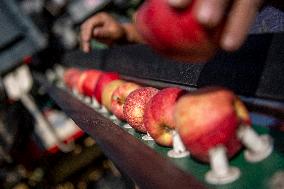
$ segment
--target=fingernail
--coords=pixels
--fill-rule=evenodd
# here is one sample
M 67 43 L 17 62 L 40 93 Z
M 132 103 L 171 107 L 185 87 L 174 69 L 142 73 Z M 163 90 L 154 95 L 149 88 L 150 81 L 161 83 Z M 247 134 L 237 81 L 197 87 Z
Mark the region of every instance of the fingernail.
M 89 47 L 85 45 L 83 46 L 83 50 L 85 53 L 89 52 Z
M 205 24 L 209 23 L 211 18 L 212 13 L 211 15 L 211 13 L 212 9 L 211 11 L 210 6 L 207 5 L 207 3 L 203 3 L 197 13 L 197 18 L 200 23 Z
M 236 50 L 237 46 L 237 45 L 234 39 L 230 36 L 224 36 L 222 40 L 221 41 L 221 45 L 224 50 L 228 51 L 232 51 Z

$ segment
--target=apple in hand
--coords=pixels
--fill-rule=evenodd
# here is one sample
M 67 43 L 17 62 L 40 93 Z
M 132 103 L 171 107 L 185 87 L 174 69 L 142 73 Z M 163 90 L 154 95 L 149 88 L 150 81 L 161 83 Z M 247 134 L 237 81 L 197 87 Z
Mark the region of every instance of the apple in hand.
M 105 72 L 101 74 L 98 80 L 94 91 L 94 95 L 97 101 L 101 104 L 101 100 L 103 88 L 110 82 L 114 80 L 120 79 L 119 78 L 119 74 L 115 72 Z
M 208 151 L 218 145 L 223 145 L 227 151 L 228 158 L 232 157 L 240 150 L 242 146 L 237 136 L 237 130 L 240 125 L 250 125 L 251 121 L 247 110 L 244 105 L 234 93 L 226 89 L 216 87 L 214 88 L 206 88 L 195 91 L 181 97 L 177 103 L 174 112 L 174 118 L 176 123 L 176 127 L 185 146 L 191 152 L 192 156 L 201 161 L 208 162 L 209 158 Z
M 107 110 L 111 111 L 111 98 L 113 93 L 118 87 L 124 83 L 125 83 L 125 81 L 117 79 L 118 80 L 114 80 L 107 84 L 104 88 L 102 92 L 102 96 L 101 100 L 102 104 L 103 105 L 105 106 Z
M 157 143 L 161 145 L 171 147 L 173 142 L 172 132 L 175 128 L 174 116 L 173 115 L 175 105 L 177 101 L 185 92 L 184 90 L 177 88 L 171 87 L 173 88 L 166 88 L 161 90 L 151 99 L 146 108 L 144 115 L 144 124 L 147 130 L 150 135 L 155 141 Z
M 133 91 L 141 87 L 141 86 L 135 83 L 131 82 L 126 82 L 122 84 L 112 93 L 111 102 L 111 111 L 117 118 L 121 120 L 125 120 L 125 118 L 123 113 L 123 109 L 127 96 Z
M 171 58 L 192 63 L 197 62 L 204 62 L 210 59 L 216 52 L 218 45 L 220 29 L 222 29 L 220 26 L 209 29 L 202 26 L 196 19 L 192 10 L 197 0 L 192 0 L 191 4 L 187 8 L 181 9 L 176 9 L 169 6 L 166 0 L 148 0 L 137 10 L 136 22 L 136 26 L 143 39 L 158 52 Z
M 123 112 L 124 112 L 124 116 L 129 125 L 135 129 L 136 130 L 144 133 L 148 132 L 144 124 L 144 114 L 146 107 L 148 103 L 151 99 L 159 90 L 151 87 L 143 87 L 134 91 L 127 96 L 124 107 Z
M 102 73 L 101 71 L 92 69 L 93 70 L 88 70 L 84 72 L 85 76 L 84 80 L 82 84 L 82 88 L 84 95 L 91 97 L 95 96 L 94 95 L 95 88 L 99 78 Z

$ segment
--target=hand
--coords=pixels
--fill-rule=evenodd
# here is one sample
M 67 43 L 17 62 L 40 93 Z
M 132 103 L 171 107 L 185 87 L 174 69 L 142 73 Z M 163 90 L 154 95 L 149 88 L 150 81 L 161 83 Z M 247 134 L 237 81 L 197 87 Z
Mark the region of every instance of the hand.
M 81 46 L 84 52 L 89 52 L 90 50 L 90 42 L 92 38 L 93 38 L 99 41 L 108 45 L 112 45 L 114 43 L 124 39 L 126 34 L 123 25 L 121 24 L 111 16 L 108 14 L 103 12 L 95 15 L 87 20 L 82 24 L 80 33 L 81 41 Z
M 212 28 L 223 22 L 224 28 L 222 31 L 220 40 L 219 44 L 224 50 L 229 51 L 234 51 L 238 49 L 242 45 L 245 40 L 250 28 L 254 21 L 258 11 L 264 2 L 264 0 L 196 0 L 193 6 L 193 10 L 196 17 L 199 23 L 208 28 Z M 168 0 L 168 3 L 172 6 L 176 8 L 184 8 L 190 4 L 192 0 Z

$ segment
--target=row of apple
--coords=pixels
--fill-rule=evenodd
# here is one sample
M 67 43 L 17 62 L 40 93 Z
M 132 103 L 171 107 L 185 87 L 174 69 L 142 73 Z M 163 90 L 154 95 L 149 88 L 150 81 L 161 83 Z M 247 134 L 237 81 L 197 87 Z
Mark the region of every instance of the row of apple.
M 177 148 L 183 151 L 183 147 L 176 147 L 179 139 L 181 139 L 182 143 L 192 156 L 202 162 L 210 162 L 212 169 L 206 176 L 207 181 L 214 184 L 224 184 L 235 180 L 240 176 L 240 172 L 237 168 L 228 166 L 228 158 L 232 158 L 235 154 L 239 152 L 244 145 L 247 149 L 245 155 L 248 161 L 255 162 L 265 159 L 272 151 L 271 137 L 267 136 L 259 136 L 251 127 L 251 122 L 248 111 L 240 99 L 230 90 L 220 87 L 215 87 L 205 88 L 190 92 L 182 89 L 173 87 L 165 88 L 160 90 L 152 87 L 142 86 L 136 83 L 119 79 L 119 74 L 111 72 L 105 72 L 98 70 L 87 70 L 83 71 L 73 68 L 65 70 L 64 77 L 64 81 L 67 87 L 80 94 L 86 96 L 93 98 L 103 107 L 116 116 L 119 120 L 127 122 L 136 131 L 150 135 L 155 141 L 159 145 Z M 177 140 L 174 136 L 178 135 Z

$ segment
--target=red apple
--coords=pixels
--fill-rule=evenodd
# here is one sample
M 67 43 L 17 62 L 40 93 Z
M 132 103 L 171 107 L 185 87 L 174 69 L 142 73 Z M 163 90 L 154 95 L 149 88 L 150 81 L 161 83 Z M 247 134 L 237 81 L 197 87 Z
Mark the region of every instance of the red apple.
M 226 148 L 228 157 L 230 158 L 236 154 L 240 150 L 242 146 L 237 137 L 237 130 L 240 125 L 250 125 L 250 120 L 248 112 L 244 105 L 234 93 L 224 88 L 206 88 L 191 93 L 180 98 L 177 103 L 175 108 L 174 117 L 178 131 L 184 144 L 191 153 L 193 157 L 205 162 L 209 161 L 208 151 L 218 145 L 222 145 Z
M 64 82 L 68 88 L 73 88 L 71 87 L 75 86 L 75 84 L 77 80 L 81 73 L 81 71 L 79 69 L 75 68 L 71 68 L 67 69 L 64 73 L 64 74 L 63 78 Z
M 155 141 L 157 143 L 164 146 L 172 146 L 173 139 L 172 136 L 172 132 L 175 128 L 175 125 L 173 113 L 176 102 L 185 92 L 184 90 L 177 88 L 165 88 L 157 93 L 150 101 L 147 106 L 145 111 L 144 118 L 144 124 L 147 130 L 150 135 Z
M 75 88 L 78 92 L 80 94 L 84 94 L 83 88 L 83 84 L 85 80 L 87 75 L 87 71 L 82 71 L 82 73 L 80 75 L 79 79 L 77 79 Z
M 101 74 L 98 80 L 95 88 L 94 95 L 96 99 L 100 104 L 101 102 L 102 92 L 104 87 L 110 82 L 114 80 L 120 79 L 119 78 L 119 74 L 115 72 L 106 72 Z
M 146 128 L 144 124 L 144 114 L 146 107 L 148 103 L 151 99 L 159 90 L 151 87 L 144 87 L 136 90 L 132 92 L 127 96 L 124 107 L 123 112 L 124 112 L 124 116 L 129 125 L 135 129 L 136 130 L 145 133 L 147 132 Z
M 216 52 L 219 39 L 219 35 L 221 27 L 217 27 L 209 30 L 198 23 L 193 13 L 193 7 L 198 0 L 192 0 L 191 5 L 184 9 L 176 9 L 169 6 L 166 0 L 147 0 L 137 12 L 136 23 L 138 31 L 147 43 L 160 53 L 167 56 L 178 60 L 190 62 L 203 62 L 209 60 Z
M 101 71 L 97 70 L 87 70 L 89 71 L 85 71 L 85 75 L 86 75 L 84 80 L 82 84 L 82 88 L 83 92 L 85 95 L 90 97 L 94 96 L 94 94 L 95 88 L 99 78 L 102 73 Z
M 124 114 L 123 113 L 123 109 L 127 96 L 133 91 L 141 87 L 137 84 L 132 82 L 125 82 L 116 89 L 113 93 L 111 99 L 111 111 L 117 118 L 121 120 L 125 120 Z
M 113 93 L 118 87 L 124 83 L 126 82 L 122 80 L 117 79 L 119 80 L 114 80 L 107 84 L 104 88 L 102 92 L 102 99 L 101 97 L 102 105 L 104 105 L 105 106 L 107 110 L 111 111 L 111 98 Z

